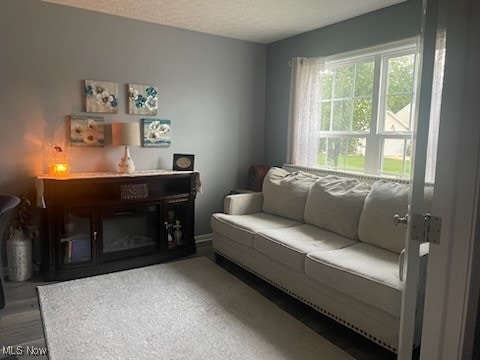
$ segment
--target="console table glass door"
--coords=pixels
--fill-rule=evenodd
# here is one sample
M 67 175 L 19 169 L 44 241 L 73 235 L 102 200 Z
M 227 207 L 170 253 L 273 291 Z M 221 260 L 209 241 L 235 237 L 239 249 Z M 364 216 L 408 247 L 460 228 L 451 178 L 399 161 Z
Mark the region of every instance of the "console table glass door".
M 93 262 L 96 245 L 97 234 L 93 229 L 94 227 L 92 221 L 95 218 L 91 209 L 77 208 L 65 208 L 63 211 L 58 213 L 59 217 L 57 220 L 58 226 L 54 227 L 60 232 L 57 236 L 58 240 L 57 246 L 59 247 L 57 262 L 63 267 L 70 267 L 75 266 L 88 265 Z

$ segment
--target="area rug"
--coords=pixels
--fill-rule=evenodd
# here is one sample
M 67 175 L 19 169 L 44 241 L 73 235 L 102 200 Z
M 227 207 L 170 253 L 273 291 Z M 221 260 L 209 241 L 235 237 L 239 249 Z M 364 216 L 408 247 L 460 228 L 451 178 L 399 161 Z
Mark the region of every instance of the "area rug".
M 89 359 L 150 359 L 154 360 L 193 359 L 198 360 L 207 359 L 298 360 L 321 359 L 336 360 L 353 358 L 265 298 L 254 290 L 207 258 L 202 257 L 140 268 L 38 287 L 40 306 L 49 356 L 52 360 Z

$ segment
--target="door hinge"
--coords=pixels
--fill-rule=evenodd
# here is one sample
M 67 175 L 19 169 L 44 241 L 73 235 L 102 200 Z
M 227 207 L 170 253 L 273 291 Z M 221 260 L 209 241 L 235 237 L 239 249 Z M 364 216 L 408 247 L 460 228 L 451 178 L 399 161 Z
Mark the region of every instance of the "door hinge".
M 412 239 L 418 241 L 423 242 L 427 242 L 435 244 L 440 244 L 441 228 L 441 222 L 442 222 L 440 217 L 434 216 L 429 213 L 423 214 L 412 214 Z

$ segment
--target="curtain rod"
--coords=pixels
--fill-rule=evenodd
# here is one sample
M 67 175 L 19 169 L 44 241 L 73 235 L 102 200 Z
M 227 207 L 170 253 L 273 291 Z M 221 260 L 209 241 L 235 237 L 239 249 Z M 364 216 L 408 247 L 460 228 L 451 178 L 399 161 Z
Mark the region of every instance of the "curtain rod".
M 301 59 L 298 61 L 302 62 L 306 60 L 317 60 L 321 63 L 323 64 L 325 61 L 325 57 L 313 57 L 309 58 L 303 57 L 295 57 L 288 61 L 288 66 L 291 67 L 293 66 L 293 60 L 296 59 Z

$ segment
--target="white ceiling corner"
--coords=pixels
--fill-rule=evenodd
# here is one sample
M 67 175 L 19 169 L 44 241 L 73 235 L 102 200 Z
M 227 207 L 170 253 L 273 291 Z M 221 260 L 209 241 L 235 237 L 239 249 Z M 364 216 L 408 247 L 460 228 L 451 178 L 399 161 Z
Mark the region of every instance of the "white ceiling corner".
M 406 0 L 139 0 L 42 0 L 46 2 L 79 8 L 143 21 L 211 34 L 260 43 L 267 44 L 370 12 L 399 3 Z

